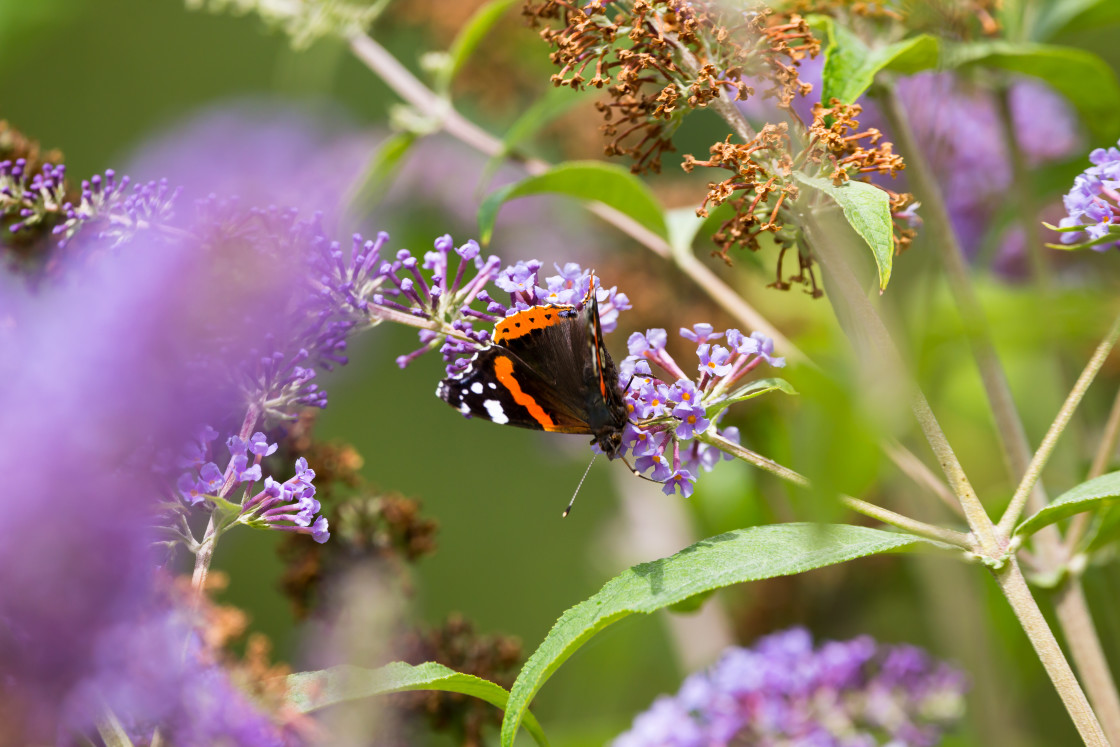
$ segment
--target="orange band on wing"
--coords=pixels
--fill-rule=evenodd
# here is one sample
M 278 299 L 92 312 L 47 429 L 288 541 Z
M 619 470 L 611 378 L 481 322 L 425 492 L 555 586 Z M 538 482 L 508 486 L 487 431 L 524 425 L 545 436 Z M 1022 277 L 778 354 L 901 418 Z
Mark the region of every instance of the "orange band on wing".
M 548 305 L 529 308 L 505 319 L 496 324 L 493 340 L 497 343 L 503 343 L 557 323 L 573 312 L 575 307 L 570 305 Z
M 544 430 L 555 428 L 555 423 L 536 401 L 533 397 L 523 391 L 517 381 L 512 374 L 513 370 L 513 364 L 510 358 L 503 356 L 497 356 L 494 362 L 494 369 L 499 382 L 508 390 L 516 403 L 522 406 L 529 412 L 530 416 L 540 424 Z

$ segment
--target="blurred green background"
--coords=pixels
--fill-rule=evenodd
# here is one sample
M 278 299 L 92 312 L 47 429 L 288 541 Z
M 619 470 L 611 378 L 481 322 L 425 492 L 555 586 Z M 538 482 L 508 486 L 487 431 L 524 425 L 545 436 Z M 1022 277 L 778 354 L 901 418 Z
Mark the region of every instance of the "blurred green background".
M 622 512 L 618 496 L 623 490 L 657 511 L 687 503 L 680 535 L 693 539 L 749 524 L 803 519 L 848 520 L 826 493 L 796 493 L 737 464 L 722 464 L 686 503 L 630 476 L 620 464 L 595 463 L 570 518 L 558 518 L 588 461 L 582 438 L 544 435 L 462 419 L 432 395 L 443 366 L 431 355 L 400 371 L 393 358 L 416 347 L 413 333 L 384 326 L 356 340 L 350 365 L 323 379 L 332 403 L 319 420 L 317 437 L 350 442 L 365 459 L 363 474 L 373 486 L 415 497 L 439 523 L 438 552 L 419 563 L 410 615 L 433 624 L 458 611 L 484 632 L 519 636 L 529 654 L 560 614 L 632 563 L 670 554 L 680 546 L 635 547 L 635 520 Z M 65 155 L 72 179 L 122 165 L 143 141 L 207 109 L 261 97 L 281 100 L 300 110 L 338 119 L 377 142 L 386 132 L 394 96 L 339 43 L 325 40 L 297 53 L 255 18 L 189 13 L 175 0 L 0 0 L 0 118 Z M 964 667 L 975 678 L 966 725 L 946 744 L 991 745 L 990 734 L 1003 734 L 1007 745 L 1072 745 L 1075 733 L 1002 598 L 981 572 L 933 557 L 886 557 L 728 590 L 707 602 L 727 612 L 731 632 L 742 642 L 795 623 L 806 624 L 817 638 L 841 639 L 867 633 L 887 642 L 913 642 Z M 833 487 L 938 521 L 945 515 L 877 454 L 878 427 L 848 395 L 855 377 L 849 351 L 826 302 L 764 289 L 772 270 L 747 257 L 722 273 L 823 366 L 824 373 L 794 366 L 784 373 L 802 397 L 749 403 L 733 415 L 748 445 Z M 1022 287 L 987 278 L 979 284 L 1033 442 L 1037 444 L 1071 380 L 1104 328 L 1102 309 L 1116 294 L 1114 259 L 1088 256 L 1084 285 L 1057 288 L 1048 303 Z M 598 744 L 623 730 L 659 693 L 676 691 L 683 674 L 663 616 L 629 619 L 596 637 L 547 684 L 533 709 L 558 744 Z M 1011 488 L 993 449 L 990 417 L 949 299 L 929 274 L 934 266 L 920 243 L 898 260 L 887 304 L 915 334 L 912 352 L 927 391 L 980 494 L 1006 498 Z M 619 284 L 637 306 L 608 344 L 619 358 L 629 331 L 656 326 L 673 328 L 706 320 L 728 326 L 697 291 L 650 254 L 571 207 L 544 202 L 553 222 L 540 242 L 564 245 L 558 226 L 571 231 L 574 258 L 594 261 L 608 284 Z M 282 569 L 270 533 L 241 531 L 224 538 L 215 563 L 233 578 L 223 601 L 241 606 L 276 644 L 276 657 L 299 665 L 302 631 L 277 586 Z M 547 48 L 514 15 L 495 32 L 517 69 L 486 70 L 489 52 L 459 93 L 460 109 L 498 133 L 548 84 Z M 481 162 L 465 154 L 458 168 L 435 159 L 414 165 L 435 184 L 466 173 L 458 212 L 434 201 L 423 187 L 388 208 L 373 206 L 363 228 L 390 230 L 393 245 L 424 251 L 439 234 L 451 232 L 460 243 L 476 231 L 470 221 L 479 186 L 468 178 Z M 444 48 L 469 5 L 398 3 L 374 34 L 414 71 L 423 52 Z M 1047 480 L 1052 495 L 1080 481 L 1120 372 L 1113 367 L 1091 393 Z M 597 122 L 585 108 L 536 144 L 542 154 L 598 157 Z M 1085 580 L 1113 662 L 1120 656 L 1120 617 L 1110 599 L 1119 580 L 1114 565 L 1090 570 Z M 697 184 L 669 163 L 654 183 L 669 205 L 694 204 Z M 716 119 L 698 117 L 682 131 L 680 153 L 702 153 L 720 134 Z M 534 256 L 533 236 L 503 234 L 501 221 L 492 251 L 509 260 Z M 1120 50 L 1099 31 L 1078 39 L 1115 62 Z

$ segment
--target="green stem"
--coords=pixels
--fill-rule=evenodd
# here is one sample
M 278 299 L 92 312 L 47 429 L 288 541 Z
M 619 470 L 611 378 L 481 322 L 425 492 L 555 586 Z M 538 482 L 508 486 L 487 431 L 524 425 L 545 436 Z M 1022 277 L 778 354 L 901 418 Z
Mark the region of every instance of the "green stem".
M 1067 646 L 1074 664 L 1084 683 L 1086 692 L 1095 712 L 1098 716 L 1111 744 L 1120 746 L 1120 697 L 1092 619 L 1079 574 L 1071 572 L 1056 593 L 1055 608 Z
M 1115 452 L 1118 439 L 1120 435 L 1120 390 L 1118 390 L 1111 409 L 1110 414 L 1088 474 L 1086 479 L 1090 480 L 1103 475 L 1108 468 Z M 1066 555 L 1072 555 L 1075 551 L 1089 525 L 1091 514 L 1085 512 L 1074 515 L 1064 539 Z
M 970 535 L 918 521 L 885 508 L 842 494 L 839 499 L 844 505 L 861 514 L 920 536 L 972 551 L 975 547 Z M 755 452 L 724 438 L 712 429 L 699 436 L 698 440 L 716 447 L 722 451 L 750 463 L 783 479 L 804 488 L 810 487 L 810 481 L 799 473 Z
M 1087 390 L 1106 360 L 1120 335 L 1120 315 L 1114 321 L 1109 332 L 1099 345 L 1069 394 L 1030 463 L 998 526 L 1001 536 L 1009 536 L 1020 517 L 1029 495 L 1034 488 L 1059 438 L 1064 431 Z
M 1094 747 L 1107 745 L 1102 729 L 1058 644 L 1027 587 L 1013 555 L 1007 555 L 1004 550 L 1005 543 L 996 537 L 994 527 L 979 501 L 925 398 L 917 391 L 913 404 L 914 412 L 955 493 L 960 501 L 974 535 L 978 538 L 981 554 L 989 559 L 993 574 L 1026 633 L 1085 743 Z M 875 340 L 873 346 L 881 350 L 889 349 L 889 334 L 841 258 L 833 255 L 834 243 L 811 244 L 839 291 L 830 295 L 837 304 L 837 296 L 863 310 L 852 313 L 854 317 L 872 324 L 862 332 Z M 826 214 L 818 210 L 803 223 L 807 240 L 812 241 L 819 233 L 814 222 Z M 1082 623 L 1092 623 L 1071 608 L 1071 613 Z
M 906 172 L 922 205 L 922 215 L 927 227 L 926 233 L 942 261 L 948 283 L 956 304 L 992 410 L 1001 451 L 1014 479 L 1020 479 L 1026 472 L 1031 456 L 1026 433 L 1015 407 L 1005 373 L 997 355 L 984 312 L 971 284 L 962 251 L 958 243 L 940 189 L 909 125 L 908 119 L 892 88 L 883 85 L 880 100 L 884 114 L 907 165 Z M 1046 501 L 1040 489 L 1030 493 L 1034 510 L 1042 509 Z
M 834 232 L 823 228 L 822 221 L 836 218 L 837 211 L 821 207 L 804 211 L 799 217 L 804 237 L 830 279 L 832 291 L 829 296 L 840 318 L 849 317 L 856 322 L 845 330 L 853 340 L 860 339 L 869 350 L 875 368 L 882 374 L 883 368 L 894 372 L 893 380 L 907 380 L 907 374 L 887 329 L 850 269 L 839 254 L 839 242 L 835 240 L 835 235 L 843 235 L 841 226 L 832 226 Z M 979 543 L 979 551 L 994 562 L 1004 555 L 1004 548 L 996 539 L 992 523 L 924 396 L 915 388 L 911 400 L 911 408 L 963 511 L 969 526 Z
M 1034 192 L 1031 173 L 1019 143 L 1010 104 L 1010 86 L 1005 84 L 997 97 L 1004 141 L 1007 145 L 1012 173 L 1012 187 L 1018 214 L 1026 217 L 1021 226 L 1026 236 L 1025 243 L 1033 281 L 1047 298 L 1052 297 L 1052 284 L 1043 252 L 1043 240 L 1040 230 L 1040 224 L 1036 217 L 1041 214 L 1041 208 Z
M 1015 558 L 1011 557 L 1001 570 L 993 570 L 993 574 L 1056 688 L 1082 739 L 1087 747 L 1108 747 L 1109 743 L 1089 703 L 1028 587 Z

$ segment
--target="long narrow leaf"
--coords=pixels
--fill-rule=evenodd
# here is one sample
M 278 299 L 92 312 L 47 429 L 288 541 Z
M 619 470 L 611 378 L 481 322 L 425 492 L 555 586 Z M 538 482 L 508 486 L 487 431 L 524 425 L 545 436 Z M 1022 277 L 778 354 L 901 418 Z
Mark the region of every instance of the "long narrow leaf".
M 941 546 L 912 535 L 846 525 L 785 524 L 747 528 L 705 539 L 667 558 L 635 566 L 608 582 L 597 594 L 565 612 L 524 666 L 511 691 L 502 728 L 502 747 L 510 747 L 522 718 L 531 701 L 553 672 L 582 645 L 604 628 L 631 614 L 652 612 L 680 604 L 712 590 L 747 581 L 790 575 L 874 554 L 899 551 L 920 546 Z
M 341 666 L 319 671 L 298 673 L 287 676 L 288 700 L 298 712 L 307 713 L 333 705 L 378 695 L 415 690 L 436 690 L 460 693 L 481 699 L 501 709 L 506 708 L 510 693 L 495 683 L 474 676 L 460 673 L 434 662 L 429 662 L 414 666 L 399 661 L 374 670 L 351 666 Z M 526 713 L 523 724 L 539 746 L 547 747 L 548 741 L 532 713 Z

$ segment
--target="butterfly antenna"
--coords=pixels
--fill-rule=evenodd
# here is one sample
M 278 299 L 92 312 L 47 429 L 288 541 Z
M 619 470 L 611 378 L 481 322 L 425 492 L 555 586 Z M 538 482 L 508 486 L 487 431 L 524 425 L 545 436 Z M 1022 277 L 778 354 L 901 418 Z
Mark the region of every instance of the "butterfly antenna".
M 569 503 L 563 512 L 561 517 L 566 518 L 569 514 L 580 489 L 589 472 L 591 467 L 595 460 L 598 454 L 594 454 L 584 474 L 581 478 L 573 495 Z
M 642 474 L 624 457 L 620 457 L 624 464 L 629 468 L 633 475 L 642 479 L 659 484 L 664 484 L 663 481 L 659 481 Z

